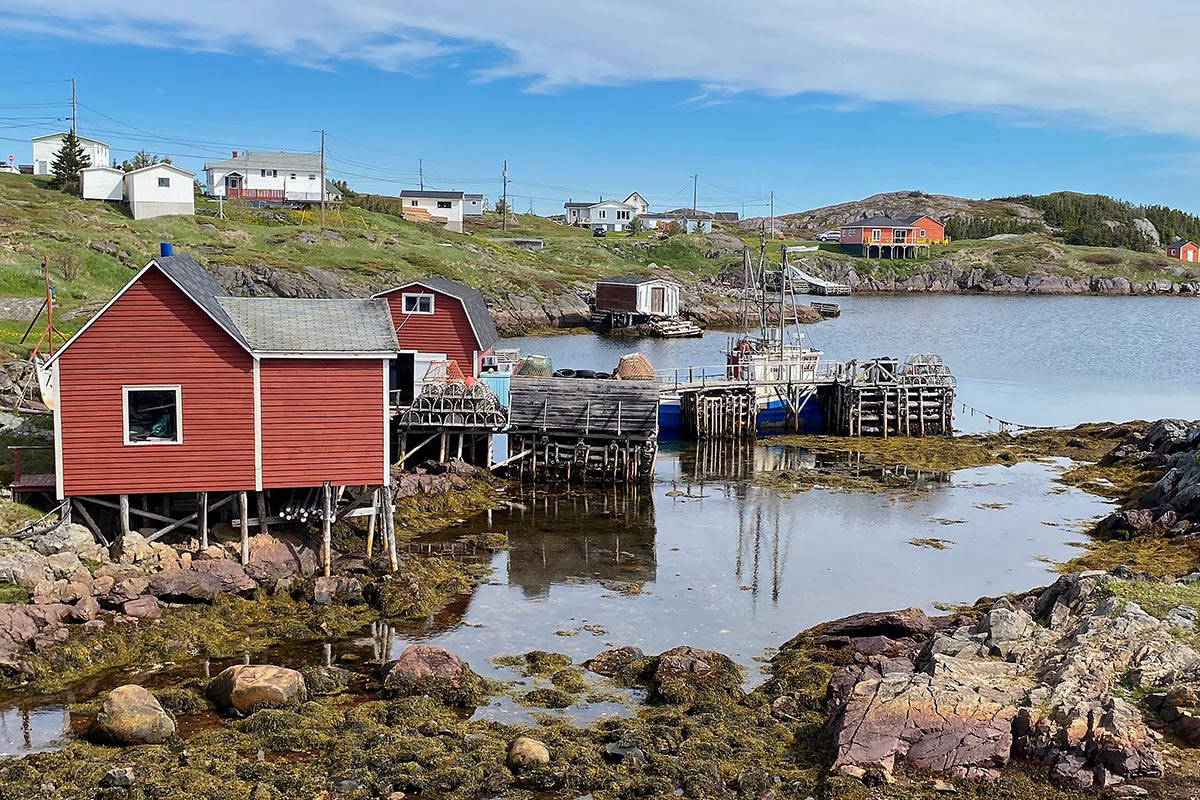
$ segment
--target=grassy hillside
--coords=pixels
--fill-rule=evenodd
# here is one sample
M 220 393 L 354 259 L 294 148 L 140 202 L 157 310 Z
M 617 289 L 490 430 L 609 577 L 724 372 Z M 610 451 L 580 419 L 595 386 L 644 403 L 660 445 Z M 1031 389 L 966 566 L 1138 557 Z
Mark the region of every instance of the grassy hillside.
M 226 203 L 227 220 L 215 218 L 215 203 L 198 202 L 196 217 L 164 217 L 136 222 L 118 205 L 82 200 L 48 188 L 46 178 L 2 174 L 0 178 L 0 348 L 13 351 L 44 290 L 40 261 L 46 255 L 68 333 L 126 282 L 157 250 L 160 241 L 171 241 L 210 268 L 246 271 L 247 283 L 234 292 L 268 291 L 250 281 L 270 269 L 277 284 L 309 286 L 312 294 L 336 291 L 359 296 L 409 278 L 435 273 L 462 280 L 494 296 L 512 292 L 541 298 L 568 290 L 589 288 L 597 277 L 615 274 L 647 274 L 651 263 L 662 266 L 685 282 L 702 279 L 721 268 L 717 260 L 705 257 L 705 237 L 676 236 L 663 243 L 648 234 L 594 238 L 588 230 L 564 227 L 536 216 L 519 216 L 506 234 L 495 217 L 460 234 L 404 221 L 391 215 L 350 208 L 327 214 L 325 226 L 320 225 L 316 212 L 240 209 Z M 505 236 L 537 236 L 546 239 L 546 248 L 534 254 L 488 239 Z M 29 303 L 12 303 L 12 298 L 30 298 Z

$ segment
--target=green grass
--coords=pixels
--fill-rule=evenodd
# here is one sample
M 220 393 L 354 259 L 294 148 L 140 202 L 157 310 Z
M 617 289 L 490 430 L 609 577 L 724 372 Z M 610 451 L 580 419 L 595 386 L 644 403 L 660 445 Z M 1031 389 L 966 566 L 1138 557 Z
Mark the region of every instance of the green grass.
M 1104 587 L 1107 592 L 1123 600 L 1135 602 L 1146 612 L 1161 619 L 1165 618 L 1172 609 L 1182 605 L 1188 605 L 1200 608 L 1200 584 L 1190 584 L 1182 585 L 1145 581 L 1120 581 L 1107 582 Z
M 493 295 L 515 292 L 541 299 L 575 289 L 590 289 L 597 278 L 615 274 L 648 274 L 652 262 L 687 282 L 715 275 L 729 260 L 704 257 L 704 236 L 676 236 L 662 243 L 651 233 L 594 238 L 588 229 L 566 227 L 537 216 L 519 214 L 506 232 L 494 214 L 469 224 L 463 234 L 406 221 L 396 216 L 349 207 L 328 212 L 323 227 L 316 211 L 258 210 L 228 203 L 224 207 L 228 219 L 215 218 L 216 204 L 200 198 L 195 217 L 163 217 L 135 222 L 119 205 L 83 200 L 51 189 L 42 177 L 0 175 L 0 298 L 40 298 L 44 291 L 41 260 L 48 256 L 52 283 L 56 287 L 61 328 L 70 333 L 157 252 L 160 241 L 171 241 L 209 267 L 249 268 L 267 266 L 303 274 L 315 267 L 330 273 L 347 290 L 360 296 L 406 279 L 434 273 L 465 281 Z M 16 343 L 29 321 L 27 314 L 0 321 L 0 352 L 25 353 Z M 490 239 L 509 236 L 543 237 L 546 247 L 535 254 Z M 79 276 L 63 274 L 78 264 Z

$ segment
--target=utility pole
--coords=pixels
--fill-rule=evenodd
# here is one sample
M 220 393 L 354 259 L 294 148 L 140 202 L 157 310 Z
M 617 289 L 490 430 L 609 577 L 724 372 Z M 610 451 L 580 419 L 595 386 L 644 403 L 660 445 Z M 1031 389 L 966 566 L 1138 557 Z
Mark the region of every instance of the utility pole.
M 508 205 L 507 200 L 507 162 L 505 158 L 502 165 L 502 186 L 503 196 L 502 200 L 503 206 L 502 229 L 506 231 L 507 229 Z
M 71 80 L 71 94 L 72 98 L 71 102 L 72 108 L 71 121 L 72 119 L 71 129 L 72 133 L 77 133 L 77 103 L 76 80 L 73 76 Z
M 697 209 L 697 184 L 698 174 L 694 174 L 692 177 L 693 181 L 693 204 L 692 208 L 693 214 L 693 218 L 695 217 Z
M 321 180 L 320 211 L 320 217 L 321 225 L 325 226 L 326 187 L 325 148 L 325 130 L 321 128 L 320 164 Z
M 774 206 L 773 203 L 773 189 L 770 193 L 770 208 L 771 230 L 771 236 L 773 240 L 775 237 Z
M 419 187 L 422 192 L 424 188 L 423 181 L 423 159 L 419 159 Z

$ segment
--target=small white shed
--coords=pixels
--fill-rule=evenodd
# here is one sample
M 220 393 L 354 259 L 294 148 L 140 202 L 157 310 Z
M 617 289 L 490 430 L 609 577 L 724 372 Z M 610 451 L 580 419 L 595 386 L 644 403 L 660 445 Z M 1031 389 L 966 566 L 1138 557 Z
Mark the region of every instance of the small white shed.
M 134 219 L 143 219 L 167 215 L 194 215 L 194 173 L 171 164 L 158 163 L 125 173 L 125 195 Z
M 83 199 L 121 201 L 124 196 L 124 171 L 118 168 L 106 166 L 94 166 L 85 168 L 81 172 L 81 195 Z

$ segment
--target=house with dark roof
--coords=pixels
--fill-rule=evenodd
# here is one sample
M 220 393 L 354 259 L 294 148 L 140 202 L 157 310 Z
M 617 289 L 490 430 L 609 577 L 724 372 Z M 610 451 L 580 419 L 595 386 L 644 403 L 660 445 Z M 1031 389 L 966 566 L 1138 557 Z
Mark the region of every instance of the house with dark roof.
M 1165 253 L 1168 257 L 1175 258 L 1185 261 L 1194 262 L 1200 261 L 1200 247 L 1195 242 L 1188 240 L 1184 240 L 1177 238 L 1165 246 Z
M 868 217 L 840 226 L 840 244 L 844 250 L 869 258 L 903 259 L 928 254 L 931 245 L 946 242 L 944 226 L 938 221 L 926 215 L 915 215 L 902 218 L 883 216 Z
M 715 214 L 706 211 L 681 208 L 669 211 L 643 215 L 642 218 L 644 227 L 648 229 L 664 229 L 673 224 L 677 225 L 686 234 L 705 233 L 711 233 Z
M 453 361 L 464 376 L 479 377 L 484 357 L 490 353 L 499 338 L 485 300 L 477 290 L 461 283 L 437 275 L 408 282 L 377 293 L 372 299 L 386 302 L 398 344 L 398 356 L 393 363 L 390 390 L 392 405 L 399 407 L 408 406 L 427 378 L 447 373 L 448 362 Z
M 388 305 L 384 300 L 232 297 L 190 257 L 166 246 L 50 358 L 58 498 L 89 503 L 81 515 L 92 527 L 102 508 L 122 508 L 122 529 L 128 529 L 130 513 L 143 522 L 182 517 L 178 526 L 197 528 L 197 496 L 225 496 L 219 518 L 229 519 L 229 498 L 240 494 L 243 519 L 246 493 L 258 492 L 259 510 L 278 508 L 294 496 L 323 486 L 380 487 L 389 481 L 390 451 L 386 380 L 397 345 Z
M 301 153 L 262 151 L 232 151 L 232 158 L 204 164 L 206 191 L 209 196 L 266 205 L 291 204 L 309 205 L 322 202 L 341 202 L 342 194 L 327 177 L 320 153 Z M 322 180 L 325 176 L 325 190 L 322 198 Z
M 460 191 L 445 191 L 414 189 L 401 190 L 402 215 L 411 221 L 431 223 L 459 233 L 463 232 L 463 221 L 465 193 Z

